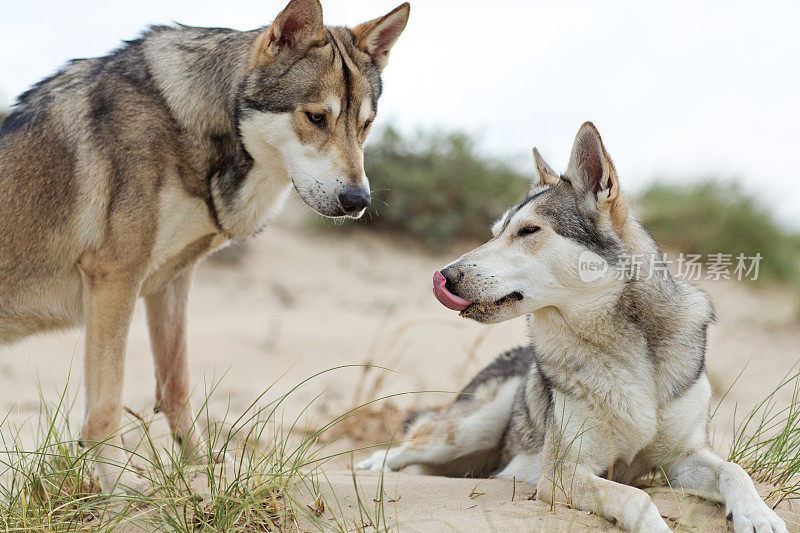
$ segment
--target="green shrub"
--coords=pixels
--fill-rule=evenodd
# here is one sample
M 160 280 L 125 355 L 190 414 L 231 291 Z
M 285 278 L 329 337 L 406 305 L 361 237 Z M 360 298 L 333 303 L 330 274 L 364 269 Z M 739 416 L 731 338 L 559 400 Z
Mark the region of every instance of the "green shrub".
M 686 185 L 656 184 L 647 189 L 638 199 L 640 219 L 660 244 L 683 252 L 700 254 L 725 253 L 753 256 L 757 253 L 761 254 L 760 273 L 765 278 L 780 281 L 798 281 L 798 265 L 800 261 L 800 236 L 785 229 L 776 222 L 769 211 L 752 195 L 748 193 L 736 182 L 722 182 L 711 179 L 706 179 Z
M 422 133 L 412 140 L 401 136 L 394 128 L 386 128 L 377 142 L 365 148 L 365 167 L 371 183 L 373 198 L 372 207 L 362 220 L 365 226 L 407 234 L 430 246 L 443 247 L 457 239 L 483 240 L 489 236 L 489 225 L 508 207 L 523 198 L 528 185 L 528 178 L 504 164 L 478 154 L 472 141 L 468 136 L 458 133 Z

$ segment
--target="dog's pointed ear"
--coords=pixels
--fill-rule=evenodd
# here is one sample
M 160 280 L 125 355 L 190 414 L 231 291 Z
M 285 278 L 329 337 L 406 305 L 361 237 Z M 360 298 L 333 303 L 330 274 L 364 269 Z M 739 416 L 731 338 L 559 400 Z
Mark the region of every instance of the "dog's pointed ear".
M 619 186 L 615 169 L 604 147 L 599 133 L 591 122 L 586 122 L 582 126 L 577 135 L 574 142 L 566 175 L 572 182 L 576 192 L 587 196 L 599 204 L 603 201 L 611 199 L 619 195 Z
M 390 50 L 406 26 L 410 11 L 410 4 L 407 2 L 402 4 L 384 16 L 358 25 L 352 29 L 357 46 L 369 54 L 380 72 L 384 69 L 387 63 Z
M 279 54 L 289 52 L 298 55 L 303 55 L 312 47 L 323 45 L 325 41 L 324 36 L 322 7 L 319 0 L 291 0 L 284 10 L 278 15 L 272 24 L 261 32 L 254 43 L 250 67 L 272 63 Z
M 560 178 L 543 159 L 538 150 L 534 146 L 533 151 L 533 155 L 536 173 L 534 178 L 532 181 L 532 188 L 544 185 L 551 186 L 555 186 L 558 182 Z
M 621 193 L 618 176 L 612 161 L 607 152 L 597 129 L 591 122 L 585 122 L 579 131 L 575 139 L 566 175 L 572 182 L 576 192 L 582 198 L 590 205 L 611 215 L 613 227 L 620 233 L 627 218 L 628 212 L 624 198 Z

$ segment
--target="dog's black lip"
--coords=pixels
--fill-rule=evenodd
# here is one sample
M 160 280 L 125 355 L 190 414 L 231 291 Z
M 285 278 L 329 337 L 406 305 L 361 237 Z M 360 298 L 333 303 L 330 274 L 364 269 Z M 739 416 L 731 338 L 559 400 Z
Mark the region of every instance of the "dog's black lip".
M 514 291 L 494 302 L 494 305 L 500 305 L 509 301 L 522 301 L 523 297 L 522 293 L 518 291 Z
M 514 291 L 493 302 L 491 305 L 496 306 L 500 306 L 508 302 L 516 302 L 520 301 L 524 298 L 523 294 L 519 291 Z M 479 302 L 473 302 L 466 308 L 462 312 L 462 313 L 467 311 L 471 308 L 479 304 Z M 481 305 L 486 305 L 485 303 Z

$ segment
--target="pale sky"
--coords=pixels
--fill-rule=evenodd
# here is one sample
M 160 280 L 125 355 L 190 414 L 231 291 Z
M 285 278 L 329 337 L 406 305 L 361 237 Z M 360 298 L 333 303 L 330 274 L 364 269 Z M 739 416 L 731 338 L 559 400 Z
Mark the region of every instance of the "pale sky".
M 476 135 L 484 152 L 504 157 L 532 173 L 529 151 L 535 144 L 556 170 L 564 170 L 575 133 L 583 121 L 594 120 L 620 173 L 623 188 L 635 192 L 654 179 L 686 179 L 711 173 L 740 179 L 776 210 L 781 220 L 800 229 L 800 128 L 800 2 L 675 1 L 655 2 L 412 0 L 411 20 L 392 55 L 384 77 L 385 91 L 379 106 L 378 125 L 393 122 L 412 132 L 416 127 L 466 130 Z M 117 2 L 94 0 L 5 2 L 0 21 L 0 105 L 8 105 L 28 86 L 54 71 L 69 58 L 103 55 L 124 40 L 135 37 L 147 24 L 177 21 L 185 24 L 249 29 L 268 24 L 285 5 L 284 0 L 145 0 Z M 352 25 L 390 11 L 400 0 L 322 0 L 326 23 Z

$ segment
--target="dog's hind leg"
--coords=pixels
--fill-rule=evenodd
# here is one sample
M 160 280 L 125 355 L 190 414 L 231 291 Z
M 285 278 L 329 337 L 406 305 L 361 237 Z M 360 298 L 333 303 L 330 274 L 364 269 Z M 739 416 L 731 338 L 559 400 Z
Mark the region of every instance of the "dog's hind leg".
M 520 453 L 512 458 L 510 462 L 498 473 L 494 477 L 501 479 L 514 479 L 533 484 L 538 484 L 541 474 L 541 453 L 536 453 L 530 454 Z
M 86 318 L 85 388 L 86 398 L 86 411 L 82 431 L 82 443 L 90 447 L 89 452 L 95 460 L 95 468 L 101 488 L 108 493 L 122 489 L 142 491 L 147 484 L 130 469 L 119 432 L 122 406 L 126 342 L 132 314 L 139 288 L 139 282 L 126 267 L 101 254 L 85 254 L 80 261 L 84 284 L 84 307 Z
M 483 398 L 480 393 L 459 399 L 445 410 L 421 416 L 415 421 L 401 444 L 397 447 L 375 452 L 370 458 L 359 463 L 355 468 L 363 470 L 380 470 L 395 471 L 411 465 L 439 466 L 494 450 L 499 446 L 508 424 L 513 404 L 521 382 L 521 376 L 516 376 L 502 383 L 490 398 Z M 473 469 L 468 465 L 463 465 L 464 474 Z
M 759 496 L 749 475 L 737 464 L 724 461 L 711 450 L 706 448 L 689 454 L 672 465 L 667 472 L 672 484 L 685 489 L 697 490 L 708 493 L 713 497 L 717 495 L 725 504 L 728 517 L 732 519 L 735 532 L 774 533 L 784 533 L 788 530 L 783 520 L 769 508 Z
M 191 284 L 192 268 L 186 268 L 168 283 L 156 291 L 145 296 L 146 313 L 155 370 L 156 384 L 156 409 L 164 414 L 169 424 L 173 437 L 186 458 L 194 461 L 199 453 L 198 442 L 198 430 L 194 428 L 194 416 L 190 400 L 190 391 L 191 383 L 188 362 L 186 332 L 188 292 Z

